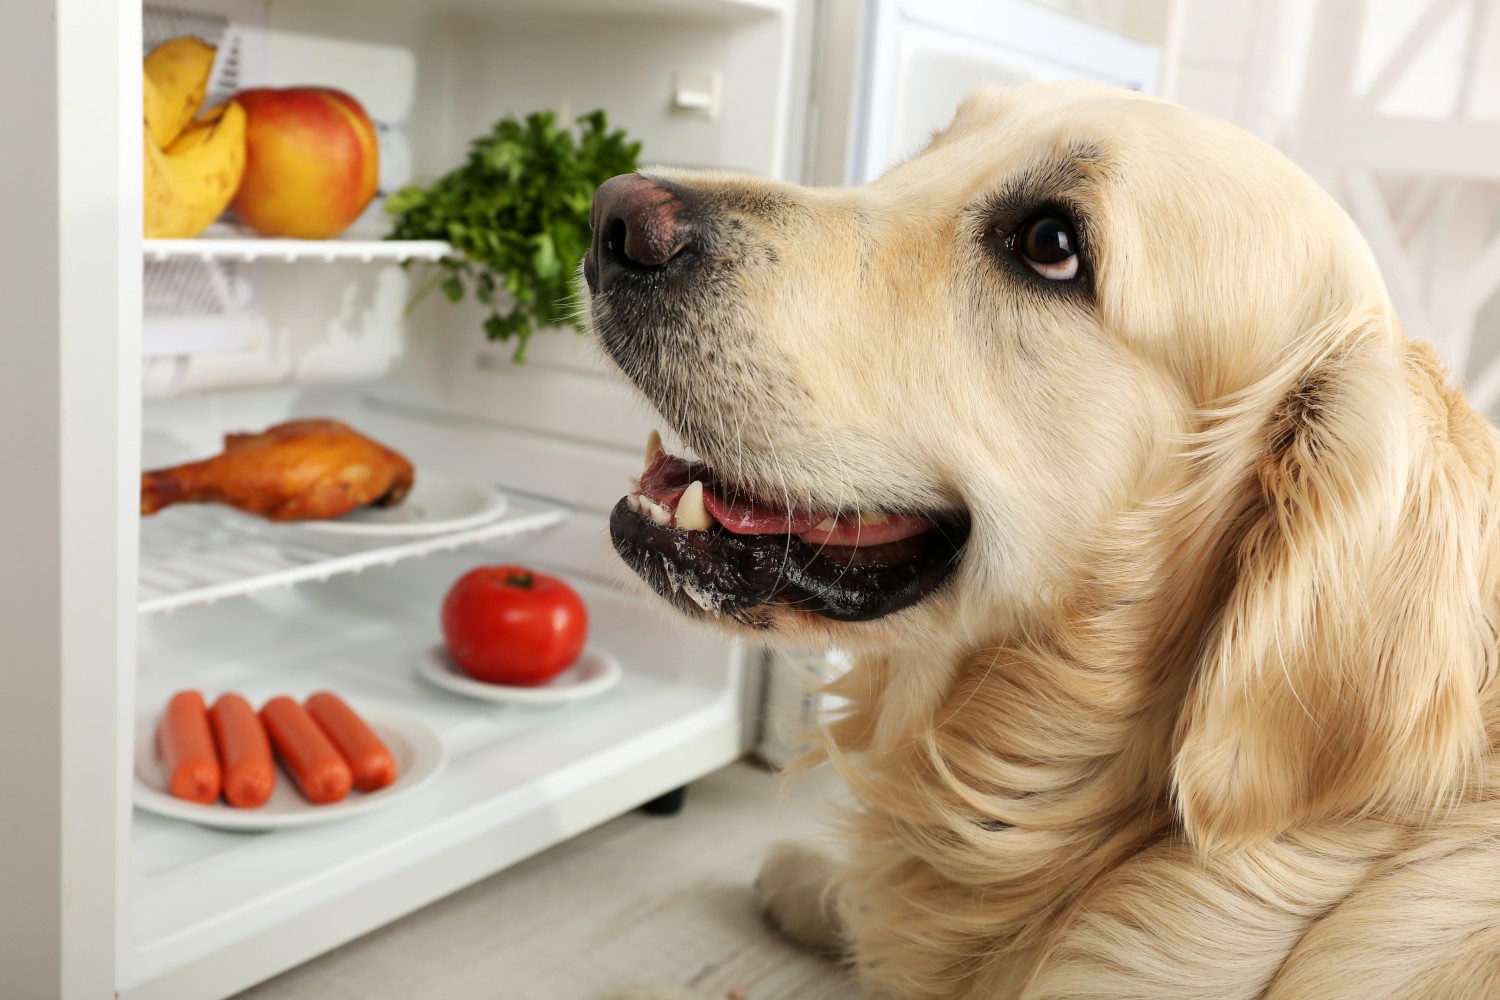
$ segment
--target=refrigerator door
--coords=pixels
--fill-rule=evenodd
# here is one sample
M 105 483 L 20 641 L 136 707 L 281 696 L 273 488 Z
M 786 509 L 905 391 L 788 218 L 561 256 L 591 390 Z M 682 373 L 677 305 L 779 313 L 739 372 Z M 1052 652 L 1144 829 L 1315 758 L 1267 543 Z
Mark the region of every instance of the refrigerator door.
M 922 147 L 933 130 L 947 124 L 963 97 L 983 86 L 1069 79 L 1086 79 L 1147 92 L 1155 90 L 1158 55 L 1155 47 L 1081 19 L 1019 0 L 830 0 L 823 14 L 820 64 L 826 69 L 814 75 L 818 106 L 809 173 L 813 183 L 865 183 Z M 853 86 L 836 77 L 852 73 Z

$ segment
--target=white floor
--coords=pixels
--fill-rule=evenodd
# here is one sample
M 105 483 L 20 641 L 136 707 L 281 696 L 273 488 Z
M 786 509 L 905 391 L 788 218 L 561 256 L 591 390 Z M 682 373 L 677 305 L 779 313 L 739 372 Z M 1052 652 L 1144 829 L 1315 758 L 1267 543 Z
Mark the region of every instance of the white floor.
M 792 786 L 749 765 L 734 765 L 691 786 L 683 813 L 671 818 L 629 814 L 242 994 L 236 1000 L 593 1000 L 630 985 L 661 984 L 691 987 L 709 998 L 743 996 L 750 1000 L 856 1000 L 857 992 L 837 968 L 778 940 L 762 925 L 750 887 L 767 844 L 779 839 L 801 839 L 816 835 L 840 790 L 829 774 L 817 773 Z

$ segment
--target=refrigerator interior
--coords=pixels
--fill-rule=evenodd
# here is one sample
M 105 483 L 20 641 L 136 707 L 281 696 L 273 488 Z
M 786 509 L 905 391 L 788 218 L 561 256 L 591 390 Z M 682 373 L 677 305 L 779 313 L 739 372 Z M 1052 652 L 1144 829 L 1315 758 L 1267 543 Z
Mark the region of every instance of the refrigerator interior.
M 638 469 L 651 417 L 570 330 L 539 333 L 523 366 L 511 363 L 511 345 L 485 343 L 479 309 L 432 296 L 410 309 L 421 266 L 444 248 L 379 243 L 379 214 L 370 214 L 339 240 L 298 245 L 256 240 L 221 226 L 196 241 L 145 241 L 140 426 L 146 468 L 215 453 L 225 432 L 262 428 L 293 416 L 334 416 L 408 455 L 419 469 L 487 482 L 508 494 L 506 515 L 482 528 L 410 539 L 350 539 L 260 523 L 212 508 L 172 508 L 139 522 L 138 640 L 131 712 L 138 731 L 122 733 L 120 752 L 128 754 L 174 690 L 239 691 L 252 701 L 328 688 L 363 706 L 402 713 L 435 731 L 449 755 L 444 773 L 398 807 L 314 828 L 230 834 L 132 810 L 117 872 L 116 986 L 121 997 L 223 997 L 734 760 L 745 744 L 744 649 L 706 630 L 688 628 L 642 594 L 609 552 L 605 517 Z M 340 87 L 363 100 L 382 131 L 382 190 L 444 172 L 500 115 L 549 108 L 575 115 L 600 106 L 645 145 L 645 161 L 784 174 L 793 5 L 775 0 L 655 0 L 635 4 L 445 0 L 435 3 L 176 0 L 172 9 L 145 9 L 145 44 L 178 30 L 214 32 L 234 71 L 215 88 L 312 84 Z M 594 699 L 544 711 L 471 702 L 419 679 L 415 665 L 441 638 L 436 612 L 447 586 L 469 567 L 503 560 L 562 574 L 590 607 L 590 640 L 614 653 L 625 669 L 619 686 Z M 717 117 L 672 107 L 674 73 L 718 74 L 723 99 Z

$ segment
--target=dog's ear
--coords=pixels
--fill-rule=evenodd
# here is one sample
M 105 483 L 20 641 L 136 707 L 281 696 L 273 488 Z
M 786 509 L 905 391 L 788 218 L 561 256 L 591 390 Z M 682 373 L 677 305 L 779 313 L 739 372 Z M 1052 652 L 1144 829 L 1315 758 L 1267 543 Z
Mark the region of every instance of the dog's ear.
M 1205 641 L 1179 730 L 1173 777 L 1177 804 L 1190 839 L 1206 849 L 1242 847 L 1315 817 L 1418 808 L 1430 815 L 1458 793 L 1480 754 L 1485 736 L 1477 692 L 1493 664 L 1493 611 L 1489 496 L 1493 459 L 1488 427 L 1456 392 L 1444 386 L 1442 369 L 1425 349 L 1398 343 L 1381 320 L 1367 319 L 1322 340 L 1321 356 L 1279 376 L 1279 386 L 1244 396 L 1228 419 L 1256 422 L 1240 460 L 1252 454 L 1250 477 L 1231 508 L 1222 613 Z

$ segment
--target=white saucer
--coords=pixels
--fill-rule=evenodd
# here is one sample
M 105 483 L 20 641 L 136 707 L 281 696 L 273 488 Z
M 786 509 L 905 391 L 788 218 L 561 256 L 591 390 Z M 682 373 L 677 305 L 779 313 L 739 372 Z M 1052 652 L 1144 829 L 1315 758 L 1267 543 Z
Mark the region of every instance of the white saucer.
M 155 814 L 220 829 L 238 831 L 265 831 L 338 821 L 381 808 L 414 793 L 437 777 L 446 762 L 446 751 L 437 736 L 425 726 L 405 716 L 359 708 L 359 712 L 392 753 L 398 769 L 396 782 L 371 794 L 353 790 L 340 802 L 316 806 L 303 798 L 288 774 L 278 766 L 275 789 L 267 803 L 256 809 L 235 808 L 222 801 L 207 805 L 176 798 L 169 793 L 156 748 L 156 733 L 160 712 L 145 713 L 136 719 L 133 800 L 136 807 Z
M 418 661 L 417 671 L 423 678 L 437 686 L 454 693 L 491 702 L 530 705 L 553 705 L 596 696 L 614 687 L 621 679 L 623 672 L 619 663 L 610 653 L 596 646 L 587 646 L 573 665 L 545 684 L 534 686 L 518 686 L 494 684 L 476 680 L 463 672 L 451 658 L 444 647 L 440 645 L 433 648 Z
M 400 504 L 390 507 L 362 507 L 336 519 L 286 522 L 304 530 L 350 535 L 373 536 L 413 536 L 457 531 L 482 526 L 504 515 L 508 505 L 507 496 L 485 482 L 460 478 L 437 472 L 417 469 L 411 491 Z

